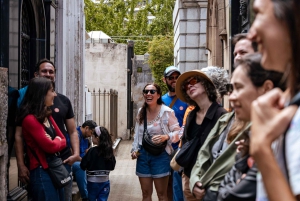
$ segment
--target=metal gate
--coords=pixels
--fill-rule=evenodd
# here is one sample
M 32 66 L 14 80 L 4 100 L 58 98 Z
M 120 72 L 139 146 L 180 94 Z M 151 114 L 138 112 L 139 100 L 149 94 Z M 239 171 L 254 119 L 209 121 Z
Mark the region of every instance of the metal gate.
M 100 88 L 97 92 L 95 89 L 91 93 L 91 102 L 93 114 L 93 119 L 98 125 L 106 127 L 112 135 L 112 140 L 115 140 L 118 136 L 118 93 L 117 91 L 112 89 L 108 90 L 105 90 L 101 91 Z

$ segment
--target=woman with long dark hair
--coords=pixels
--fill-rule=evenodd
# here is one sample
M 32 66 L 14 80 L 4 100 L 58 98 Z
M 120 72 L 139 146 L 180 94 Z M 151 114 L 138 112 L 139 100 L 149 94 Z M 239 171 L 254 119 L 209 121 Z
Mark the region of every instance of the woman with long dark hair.
M 115 157 L 113 153 L 112 142 L 111 136 L 106 128 L 101 126 L 97 126 L 99 127 L 95 127 L 95 132 L 93 133 L 92 140 L 96 146 L 89 149 L 85 156 L 82 159 L 80 166 L 83 170 L 87 170 L 86 175 L 87 173 L 87 185 L 88 195 L 89 201 L 95 201 L 97 200 L 104 201 L 108 200 L 108 198 L 110 191 L 110 184 L 109 177 L 110 171 L 114 170 L 116 162 Z
M 253 54 L 247 54 L 235 63 L 236 68 L 233 73 L 231 81 L 233 86 L 233 90 L 229 98 L 237 119 L 241 122 L 250 123 L 251 115 L 251 103 L 258 97 L 266 93 L 276 87 L 285 88 L 283 83 L 281 83 L 282 76 L 283 74 L 278 72 L 265 70 L 260 64 L 261 56 L 258 52 Z M 256 179 L 257 167 L 253 164 L 253 160 L 249 154 L 249 137 L 251 141 L 251 137 L 249 134 L 249 128 L 239 136 L 244 142 L 239 141 L 239 145 L 243 143 L 243 147 L 236 156 L 236 161 L 234 165 L 224 178 L 219 187 L 218 201 L 255 201 L 256 197 Z M 235 137 L 229 134 L 228 139 Z M 232 148 L 236 148 L 235 144 Z
M 157 195 L 159 200 L 168 200 L 167 195 L 167 188 L 170 171 L 170 155 L 173 150 L 171 143 L 179 140 L 178 134 L 180 129 L 178 121 L 173 110 L 163 104 L 163 102 L 161 98 L 162 94 L 161 88 L 157 84 L 153 83 L 154 84 L 147 84 L 143 90 L 144 102 L 143 107 L 139 109 L 136 121 L 134 141 L 132 145 L 132 151 L 131 155 L 132 159 L 137 158 L 136 169 L 136 174 L 139 178 L 142 190 L 143 200 L 151 200 L 153 189 L 153 182 L 156 189 Z M 154 144 L 160 144 L 159 152 L 155 153 L 148 149 L 143 139 L 145 136 L 145 130 L 147 130 Z
M 29 165 L 30 175 L 30 189 L 33 200 L 50 200 L 48 201 L 57 200 L 63 200 L 63 197 L 60 198 L 60 189 L 55 188 L 47 171 L 48 165 L 46 158 L 60 151 L 66 147 L 66 141 L 64 136 L 59 129 L 52 117 L 50 108 L 53 104 L 53 100 L 56 95 L 54 88 L 54 82 L 46 78 L 40 77 L 38 78 L 34 78 L 29 82 L 28 89 L 26 93 L 20 109 L 17 121 L 21 123 L 23 136 L 26 143 L 27 151 L 30 161 Z
M 255 19 L 249 31 L 248 38 L 258 43 L 259 50 L 262 54 L 262 59 L 261 64 L 265 69 L 283 72 L 285 76 L 283 81 L 287 82 L 287 89 L 284 93 L 279 89 L 275 89 L 253 102 L 251 112 L 251 117 L 252 125 L 251 130 L 250 153 L 254 158 L 259 170 L 258 180 L 262 179 L 264 187 L 261 186 L 262 182 L 258 182 L 257 201 L 268 200 L 277 201 L 288 200 L 300 200 L 300 154 L 299 150 L 300 142 L 300 109 L 294 103 L 293 99 L 300 91 L 300 59 L 299 55 L 300 49 L 300 0 L 254 0 L 253 9 L 256 14 Z M 291 106 L 285 107 L 290 104 Z

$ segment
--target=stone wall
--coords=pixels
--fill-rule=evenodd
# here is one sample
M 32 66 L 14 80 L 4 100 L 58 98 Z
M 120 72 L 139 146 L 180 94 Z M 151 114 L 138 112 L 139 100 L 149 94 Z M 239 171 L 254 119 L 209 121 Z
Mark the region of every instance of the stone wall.
M 7 163 L 8 157 L 7 152 L 8 154 L 8 149 L 6 137 L 6 125 L 7 121 L 8 103 L 8 93 L 7 89 L 8 83 L 8 76 L 7 68 L 0 67 L 0 104 L 1 102 L 0 109 L 0 187 L 1 185 L 0 192 L 0 200 L 6 200 L 7 190 L 7 182 L 6 178 L 7 172 Z
M 86 43 L 85 50 L 85 84 L 90 91 L 96 90 L 96 92 L 100 89 L 102 92 L 104 89 L 108 90 L 112 89 L 118 91 L 118 137 L 122 137 L 123 139 L 127 139 L 127 85 L 127 45 L 125 44 L 105 43 L 107 44 L 95 43 Z M 92 116 L 95 121 L 97 117 Z M 107 126 L 106 124 L 101 126 Z
M 207 7 L 207 0 L 200 0 L 196 1 L 188 0 L 176 0 L 175 7 L 173 13 L 174 35 L 174 64 L 183 72 L 195 69 L 200 69 L 207 66 L 206 36 L 206 29 Z
M 139 108 L 143 106 L 144 100 L 142 92 L 143 89 L 146 84 L 154 82 L 154 79 L 152 75 L 151 70 L 147 62 L 148 56 L 150 55 L 146 54 L 144 55 L 135 55 L 134 59 L 133 60 L 133 65 L 132 82 L 131 91 L 132 89 L 133 107 L 133 118 L 134 118 L 133 122 L 133 126 L 135 126 L 135 118 L 137 114 Z

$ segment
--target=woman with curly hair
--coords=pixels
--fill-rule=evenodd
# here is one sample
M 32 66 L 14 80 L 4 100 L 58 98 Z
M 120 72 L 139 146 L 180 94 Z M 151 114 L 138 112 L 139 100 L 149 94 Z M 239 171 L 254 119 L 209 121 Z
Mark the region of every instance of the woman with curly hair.
M 191 171 L 195 163 L 197 156 L 199 150 L 205 141 L 211 129 L 213 128 L 219 117 L 226 113 L 227 111 L 217 103 L 217 92 L 216 87 L 210 78 L 206 74 L 199 70 L 193 70 L 184 73 L 180 75 L 177 81 L 176 86 L 176 94 L 178 98 L 187 103 L 196 107 L 190 112 L 187 118 L 185 127 L 183 132 L 182 141 L 182 148 L 188 145 L 184 145 L 188 142 L 196 147 L 193 151 L 194 156 L 191 156 L 192 160 L 187 162 L 189 164 L 180 164 L 183 168 L 182 181 L 183 185 L 183 189 L 184 195 L 187 200 L 195 200 L 195 197 L 191 193 L 189 186 L 189 180 Z M 181 149 L 178 154 L 182 151 Z
M 170 171 L 170 155 L 173 150 L 171 143 L 179 140 L 178 134 L 180 130 L 179 124 L 174 112 L 172 109 L 164 105 L 161 98 L 162 94 L 161 88 L 157 84 L 153 83 L 154 84 L 147 84 L 143 90 L 143 96 L 145 101 L 143 105 L 139 110 L 136 120 L 134 141 L 132 145 L 132 151 L 131 155 L 132 159 L 137 158 L 136 169 L 136 174 L 139 178 L 143 196 L 143 200 L 151 200 L 153 189 L 153 181 L 157 194 L 159 200 L 168 200 L 167 195 L 167 188 Z M 144 130 L 147 130 L 154 144 L 167 144 L 157 153 L 152 153 L 143 142 L 144 134 L 145 136 Z

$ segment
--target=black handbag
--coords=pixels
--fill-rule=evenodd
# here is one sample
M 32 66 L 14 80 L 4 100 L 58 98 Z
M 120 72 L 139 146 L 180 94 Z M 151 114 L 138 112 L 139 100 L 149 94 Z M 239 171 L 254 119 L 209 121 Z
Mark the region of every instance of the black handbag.
M 152 138 L 148 132 L 147 127 L 147 117 L 146 110 L 145 108 L 144 128 L 142 144 L 143 148 L 148 152 L 153 155 L 157 156 L 164 152 L 167 144 L 167 141 L 157 144 L 158 143 L 153 143 Z
M 67 170 L 63 164 L 62 159 L 54 155 L 53 156 L 47 157 L 48 168 L 47 170 L 49 174 L 53 184 L 55 187 L 56 188 L 62 188 L 68 185 L 72 180 L 70 173 Z
M 200 137 L 199 138 L 198 136 L 193 139 L 183 144 L 181 148 L 177 154 L 175 159 L 178 164 L 182 167 L 186 168 L 190 166 L 192 164 L 193 166 L 197 158 L 198 150 L 199 152 Z
M 70 174 L 67 170 L 63 164 L 62 159 L 53 154 L 54 155 L 49 156 L 46 158 L 48 165 L 48 169 L 46 169 L 50 177 L 55 188 L 62 188 L 66 186 L 71 182 L 72 182 L 72 178 Z M 34 156 L 40 164 L 42 164 L 41 163 L 35 152 L 29 147 L 29 148 Z

